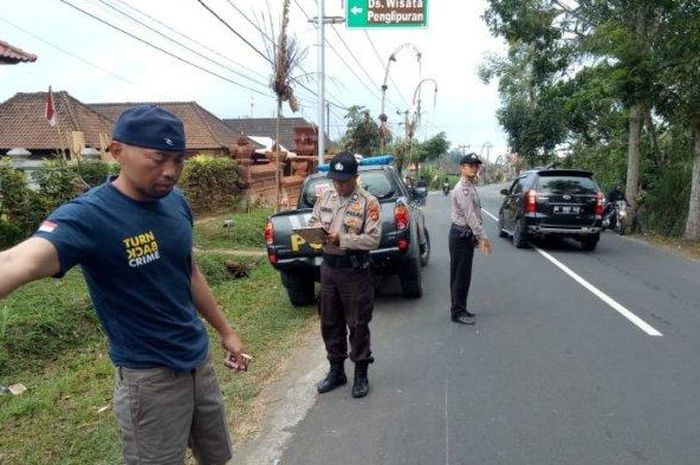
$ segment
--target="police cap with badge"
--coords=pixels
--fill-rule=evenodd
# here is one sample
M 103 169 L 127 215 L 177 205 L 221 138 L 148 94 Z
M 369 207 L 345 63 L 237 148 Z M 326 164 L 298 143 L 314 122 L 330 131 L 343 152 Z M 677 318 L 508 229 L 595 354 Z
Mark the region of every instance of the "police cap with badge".
M 357 174 L 358 170 L 358 163 L 354 155 L 348 152 L 341 152 L 332 159 L 329 166 L 329 170 L 327 177 L 333 180 L 341 181 L 341 182 L 349 180 Z
M 170 152 L 185 152 L 186 148 L 184 127 L 182 121 L 174 115 L 161 107 L 151 104 L 133 106 L 122 113 L 115 124 L 112 137 L 115 141 L 134 146 Z
M 480 159 L 476 154 L 472 152 L 463 156 L 460 161 L 460 165 L 471 164 L 481 164 L 483 163 Z

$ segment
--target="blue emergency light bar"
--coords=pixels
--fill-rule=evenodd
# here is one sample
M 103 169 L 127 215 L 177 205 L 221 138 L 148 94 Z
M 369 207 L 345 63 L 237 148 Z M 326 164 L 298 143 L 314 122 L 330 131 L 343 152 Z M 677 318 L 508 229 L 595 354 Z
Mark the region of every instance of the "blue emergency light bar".
M 388 165 L 394 162 L 395 158 L 393 155 L 382 155 L 379 156 L 364 158 L 359 162 L 359 166 L 377 166 Z M 322 164 L 318 166 L 318 172 L 328 172 L 330 164 Z

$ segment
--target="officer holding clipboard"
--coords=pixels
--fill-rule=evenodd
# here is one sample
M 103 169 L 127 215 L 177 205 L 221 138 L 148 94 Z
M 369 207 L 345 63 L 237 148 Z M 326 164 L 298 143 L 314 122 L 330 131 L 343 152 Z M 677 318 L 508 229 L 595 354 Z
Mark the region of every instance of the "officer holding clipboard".
M 352 154 L 344 152 L 334 156 L 327 176 L 333 181 L 333 189 L 328 189 L 318 198 L 308 223 L 310 227 L 321 226 L 326 232 L 323 248 L 323 261 L 321 269 L 321 289 L 319 303 L 321 322 L 321 331 L 330 365 L 329 374 L 317 385 L 318 393 L 328 392 L 347 383 L 343 362 L 348 356 L 348 335 L 350 343 L 349 357 L 355 364 L 355 374 L 352 395 L 357 398 L 366 396 L 369 389 L 367 373 L 368 366 L 373 360 L 370 344 L 369 324 L 372 318 L 375 295 L 368 251 L 378 248 L 381 236 L 381 208 L 378 200 L 358 185 L 358 163 Z

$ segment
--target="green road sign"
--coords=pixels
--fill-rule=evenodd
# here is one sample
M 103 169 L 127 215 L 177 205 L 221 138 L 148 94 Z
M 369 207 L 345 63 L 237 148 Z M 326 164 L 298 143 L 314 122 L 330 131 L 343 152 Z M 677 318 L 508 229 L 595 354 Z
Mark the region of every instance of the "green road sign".
M 348 28 L 381 28 L 385 27 L 406 28 L 423 28 L 427 26 L 428 0 L 347 0 L 346 11 L 346 24 Z

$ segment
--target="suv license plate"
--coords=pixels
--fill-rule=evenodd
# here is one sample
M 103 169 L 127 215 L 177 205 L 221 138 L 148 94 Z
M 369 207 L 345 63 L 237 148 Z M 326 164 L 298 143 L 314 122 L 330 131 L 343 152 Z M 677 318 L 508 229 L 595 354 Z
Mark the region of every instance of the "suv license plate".
M 581 210 L 581 206 L 568 206 L 556 205 L 558 206 L 553 206 L 553 213 L 558 214 L 579 214 Z

